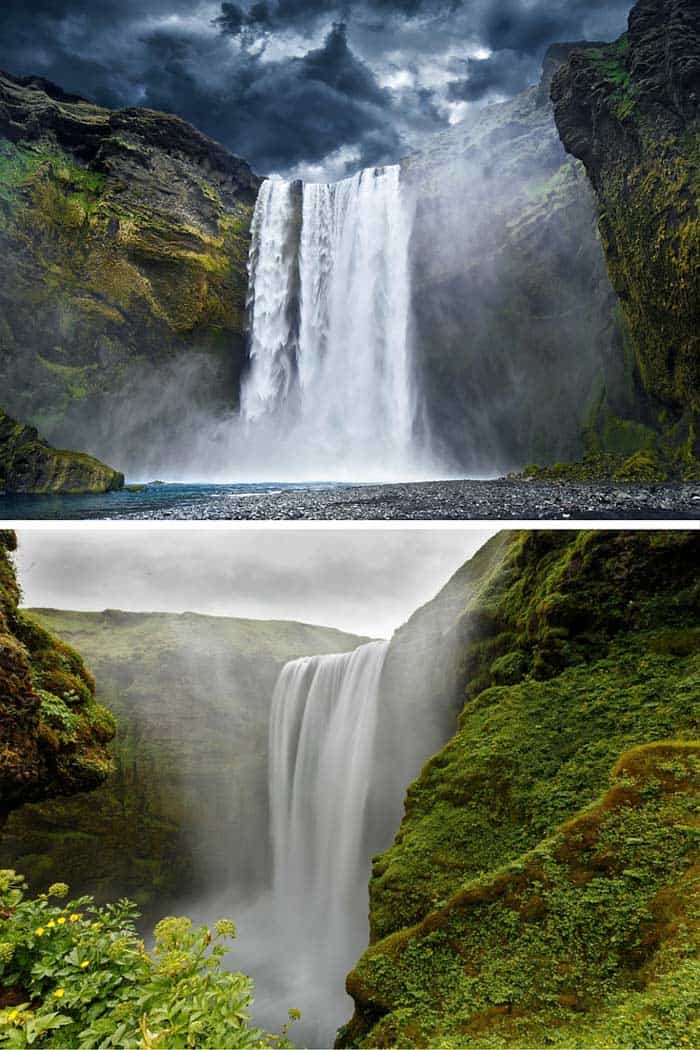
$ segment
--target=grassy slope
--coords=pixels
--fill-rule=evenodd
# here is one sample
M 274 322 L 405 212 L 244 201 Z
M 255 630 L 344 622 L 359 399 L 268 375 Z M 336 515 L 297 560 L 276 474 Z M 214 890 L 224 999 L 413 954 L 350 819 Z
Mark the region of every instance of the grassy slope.
M 465 700 L 457 734 L 426 766 L 408 793 L 405 817 L 394 845 L 376 860 L 370 889 L 373 944 L 348 979 L 358 1011 L 340 1036 L 341 1045 L 575 1045 L 676 1045 L 697 1005 L 692 988 L 698 899 L 692 866 L 697 863 L 697 759 L 700 634 L 697 536 L 677 533 L 538 533 L 514 536 L 468 600 L 463 657 Z M 637 747 L 671 741 L 648 754 Z M 672 1010 L 670 988 L 675 982 L 677 998 Z

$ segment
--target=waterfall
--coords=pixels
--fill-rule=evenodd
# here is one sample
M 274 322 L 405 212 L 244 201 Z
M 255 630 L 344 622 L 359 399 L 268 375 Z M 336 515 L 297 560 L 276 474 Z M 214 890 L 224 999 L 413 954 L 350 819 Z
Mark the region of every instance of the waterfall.
M 322 989 L 325 1000 L 334 992 L 340 996 L 339 1021 L 343 1019 L 343 978 L 367 942 L 367 888 L 371 862 L 367 846 L 367 802 L 373 775 L 379 684 L 388 642 L 371 642 L 348 654 L 304 658 L 287 663 L 281 672 L 274 693 L 269 737 L 271 826 L 273 861 L 273 907 L 279 950 L 294 959 L 294 971 L 304 974 L 305 987 Z
M 268 179 L 260 189 L 254 213 L 249 264 L 250 365 L 241 388 L 241 416 L 252 444 L 262 443 L 276 462 L 284 462 L 285 450 L 291 450 L 298 468 L 308 477 L 359 480 L 416 476 L 422 456 L 421 415 L 411 344 L 409 261 L 411 214 L 401 186 L 399 166 L 365 170 L 336 184 L 305 184 Z

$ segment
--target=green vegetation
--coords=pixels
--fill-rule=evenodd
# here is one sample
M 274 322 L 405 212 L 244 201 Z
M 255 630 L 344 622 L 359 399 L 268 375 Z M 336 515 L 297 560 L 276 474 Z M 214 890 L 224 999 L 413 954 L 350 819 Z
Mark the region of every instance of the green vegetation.
M 586 55 L 596 68 L 610 90 L 608 103 L 616 117 L 622 122 L 634 115 L 636 104 L 636 95 L 629 67 L 630 46 L 628 37 L 625 33 L 619 40 L 603 49 L 591 48 L 586 50 Z
M 96 787 L 104 781 L 113 766 L 106 747 L 116 733 L 112 715 L 95 700 L 95 682 L 79 654 L 19 610 L 20 595 L 11 558 L 16 542 L 14 533 L 2 531 L 0 539 L 0 825 L 11 810 L 25 803 L 59 795 L 68 795 Z
M 0 933 L 0 1019 L 0 1047 L 21 1048 L 37 1045 L 58 1048 L 134 1048 L 168 1050 L 202 1047 L 248 1048 L 289 1046 L 284 1025 L 281 1035 L 270 1036 L 250 1024 L 252 981 L 241 973 L 225 972 L 221 966 L 236 932 L 231 920 L 219 920 L 212 929 L 194 927 L 188 918 L 165 917 L 156 925 L 154 951 L 147 951 L 133 923 L 138 913 L 129 901 L 97 908 L 89 896 L 59 904 L 68 894 L 68 885 L 58 883 L 34 899 L 25 896 L 26 884 L 11 869 L 0 871 L 0 905 L 3 921 Z M 290 1021 L 298 1017 L 298 1011 L 291 1010 Z
M 42 439 L 35 428 L 26 426 L 12 419 L 0 409 L 0 493 L 32 493 L 37 494 L 103 492 L 123 488 L 124 476 L 93 457 L 84 453 L 55 449 Z
M 492 548 L 496 558 L 482 558 L 482 578 L 470 581 L 460 622 L 463 707 L 456 735 L 427 764 L 407 794 L 404 819 L 393 846 L 375 859 L 370 887 L 371 946 L 348 979 L 356 1016 L 339 1034 L 339 1046 L 535 1046 L 677 1046 L 698 1036 L 697 936 L 700 902 L 698 873 L 700 647 L 697 564 L 700 540 L 688 533 L 516 533 Z

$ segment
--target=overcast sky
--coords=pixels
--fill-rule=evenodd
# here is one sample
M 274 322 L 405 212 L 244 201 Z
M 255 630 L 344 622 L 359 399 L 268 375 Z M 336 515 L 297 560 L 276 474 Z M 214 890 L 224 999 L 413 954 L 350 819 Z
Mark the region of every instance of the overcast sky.
M 140 105 L 178 113 L 246 159 L 259 174 L 292 174 L 311 179 L 335 178 L 363 167 L 397 160 L 429 134 L 463 118 L 470 106 L 506 99 L 537 80 L 545 48 L 554 41 L 616 38 L 624 29 L 632 0 L 362 0 L 358 3 L 332 3 L 327 0 L 87 0 L 0 0 L 0 67 L 20 75 L 40 74 L 73 91 L 112 107 Z
M 493 533 L 473 530 L 243 530 L 121 530 L 101 527 L 95 530 L 20 530 L 17 563 L 26 606 L 87 610 L 182 611 L 266 619 L 291 619 L 339 628 L 363 635 L 388 637 L 415 609 L 433 597 L 457 568 L 475 552 Z

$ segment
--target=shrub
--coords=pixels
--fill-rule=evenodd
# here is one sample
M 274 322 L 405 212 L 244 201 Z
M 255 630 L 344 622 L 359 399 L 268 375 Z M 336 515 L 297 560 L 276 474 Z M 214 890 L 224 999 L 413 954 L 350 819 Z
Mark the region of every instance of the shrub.
M 135 927 L 136 907 L 127 900 L 98 908 L 90 896 L 63 903 L 69 887 L 59 883 L 35 898 L 28 897 L 22 877 L 8 870 L 0 871 L 0 994 L 4 1003 L 16 1003 L 0 1010 L 0 1047 L 21 1048 L 32 1046 L 63 1048 L 138 1048 L 142 1050 L 213 1047 L 228 1048 L 289 1047 L 286 1024 L 279 1035 L 269 1035 L 250 1025 L 252 982 L 245 974 L 224 971 L 221 964 L 228 950 L 225 943 L 235 937 L 235 925 L 229 920 L 219 920 L 213 931 L 204 926 L 194 927 L 189 919 L 169 917 L 156 924 L 154 949 L 148 952 Z M 298 1019 L 298 1011 L 290 1011 L 290 1020 Z

